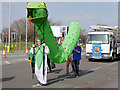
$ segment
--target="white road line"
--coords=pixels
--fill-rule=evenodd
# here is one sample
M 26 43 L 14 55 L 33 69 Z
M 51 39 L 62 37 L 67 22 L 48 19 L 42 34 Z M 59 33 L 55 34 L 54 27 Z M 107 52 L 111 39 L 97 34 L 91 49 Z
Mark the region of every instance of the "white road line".
M 119 62 L 115 62 L 107 65 L 110 66 L 114 64 L 117 64 Z
M 30 61 L 27 59 L 15 59 L 13 60 L 5 61 L 5 63 L 10 64 L 21 62 L 26 61 Z
M 10 62 L 6 61 L 5 62 L 5 63 L 10 64 Z
M 10 62 L 15 62 L 24 61 L 28 61 L 28 59 L 15 59 Z
M 93 71 L 101 68 L 102 67 L 98 67 L 90 70 L 94 70 Z
M 15 57 L 18 56 L 16 57 L 23 56 L 27 56 L 25 55 L 7 55 L 7 57 Z
M 25 60 L 30 62 L 30 60 L 26 59 Z
M 98 62 L 98 64 L 108 65 L 110 63 L 102 63 Z
M 19 60 L 17 61 L 22 60 L 28 60 L 24 58 L 22 59 L 14 59 L 15 61 Z

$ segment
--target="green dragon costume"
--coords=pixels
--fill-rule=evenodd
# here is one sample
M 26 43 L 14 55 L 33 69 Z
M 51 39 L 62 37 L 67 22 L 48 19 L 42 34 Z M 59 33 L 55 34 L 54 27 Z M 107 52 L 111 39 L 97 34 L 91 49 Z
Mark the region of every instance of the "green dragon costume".
M 46 44 L 49 48 L 50 52 L 49 57 L 51 62 L 58 63 L 62 63 L 66 62 L 69 57 L 71 54 L 79 38 L 80 32 L 81 32 L 81 28 L 80 24 L 76 22 L 72 22 L 69 26 L 69 30 L 67 35 L 62 43 L 60 47 L 58 45 L 52 32 L 48 19 L 47 20 L 48 15 L 48 11 L 46 6 L 45 3 L 39 2 L 35 2 L 31 3 L 28 3 L 27 10 L 27 17 L 29 20 L 31 22 L 35 24 L 35 27 L 39 37 L 38 38 L 42 40 L 44 39 L 45 45 Z M 44 34 L 44 38 L 43 37 Z

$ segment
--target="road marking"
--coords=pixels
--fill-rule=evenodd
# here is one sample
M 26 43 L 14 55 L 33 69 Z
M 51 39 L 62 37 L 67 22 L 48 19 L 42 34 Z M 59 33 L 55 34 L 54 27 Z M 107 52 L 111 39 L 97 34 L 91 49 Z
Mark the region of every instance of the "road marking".
M 108 65 L 109 63 L 97 62 L 89 62 L 87 63 L 94 64 L 99 64 L 104 65 Z
M 30 62 L 30 60 L 26 59 L 25 60 Z
M 15 60 L 3 61 L 6 62 L 1 64 L 13 64 L 26 61 L 30 61 L 27 59 L 13 59 Z
M 6 61 L 5 62 L 5 63 L 10 64 L 10 62 Z
M 16 57 L 23 56 L 27 56 L 25 55 L 6 55 L 9 57 L 15 57 L 18 56 Z
M 16 60 L 12 60 L 11 62 L 15 62 L 16 63 L 22 61 L 20 62 L 24 61 L 28 61 L 28 59 L 14 59 Z
M 97 82 L 94 81 L 90 81 L 85 84 L 93 84 Z
M 102 63 L 98 62 L 98 64 L 107 65 L 110 63 Z
M 114 64 L 117 64 L 119 62 L 115 62 L 107 65 L 110 66 Z
M 94 70 L 93 71 L 101 68 L 102 67 L 98 67 L 90 70 Z

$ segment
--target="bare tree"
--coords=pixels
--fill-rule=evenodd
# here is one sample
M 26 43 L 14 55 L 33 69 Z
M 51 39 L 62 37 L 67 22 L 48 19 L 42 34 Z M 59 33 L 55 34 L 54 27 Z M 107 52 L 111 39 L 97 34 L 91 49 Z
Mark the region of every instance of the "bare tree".
M 55 20 L 50 18 L 48 21 L 49 21 L 51 26 L 60 26 L 61 24 L 61 22 L 59 21 L 55 21 Z
M 2 36 L 2 42 L 4 43 L 9 40 L 8 39 L 9 34 L 8 36 L 9 32 L 9 29 L 7 28 L 3 28 L 2 31 L 1 35 L 2 34 L 1 38 Z M 10 32 L 10 33 L 13 32 L 12 28 Z M 10 37 L 11 39 L 11 34 Z M 6 37 L 7 37 L 7 38 L 6 39 Z
M 85 45 L 86 44 L 87 36 L 86 29 L 82 29 L 80 35 L 79 40 L 80 38 L 80 43 L 84 44 Z
M 15 32 L 17 35 L 16 39 L 17 38 L 18 41 L 21 34 L 21 41 L 25 41 L 26 39 L 26 19 L 25 18 L 21 18 L 21 19 L 14 21 L 11 25 L 11 29 L 10 30 L 11 32 Z M 28 19 L 27 21 L 27 38 L 28 42 L 33 42 L 34 40 L 34 24 L 29 24 Z M 60 21 L 55 22 L 54 19 L 49 19 L 50 25 L 54 26 L 58 26 L 62 24 L 61 23 Z M 1 31 L 4 33 L 6 33 L 7 32 L 8 34 L 8 28 L 5 28 Z M 35 29 L 35 31 L 36 35 L 35 33 L 37 39 L 38 35 Z
M 24 18 L 21 19 L 13 22 L 11 26 L 12 30 L 14 30 L 17 34 L 18 35 L 17 37 L 18 39 L 20 34 L 21 36 L 21 41 L 25 41 L 26 39 L 26 19 Z M 27 33 L 28 37 L 27 40 L 32 42 L 33 40 L 33 30 L 34 32 L 33 24 L 30 25 L 28 21 L 27 22 Z

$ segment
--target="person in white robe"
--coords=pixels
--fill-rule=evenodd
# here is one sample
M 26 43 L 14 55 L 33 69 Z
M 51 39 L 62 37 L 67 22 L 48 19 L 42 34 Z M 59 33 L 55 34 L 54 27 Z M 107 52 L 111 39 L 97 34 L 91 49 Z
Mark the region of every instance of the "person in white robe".
M 38 40 L 38 45 L 36 49 L 36 53 L 35 60 L 36 58 L 35 65 L 35 74 L 38 80 L 39 81 L 37 85 L 41 85 L 39 86 L 47 84 L 47 56 L 50 52 L 49 51 L 48 45 L 47 47 L 44 42 L 42 45 L 42 41 Z M 46 48 L 44 49 L 44 53 L 45 54 L 44 57 L 45 55 L 44 63 L 45 61 L 44 68 L 44 76 L 43 73 L 43 48 L 42 47 Z M 40 56 L 40 54 L 41 54 L 41 55 Z

